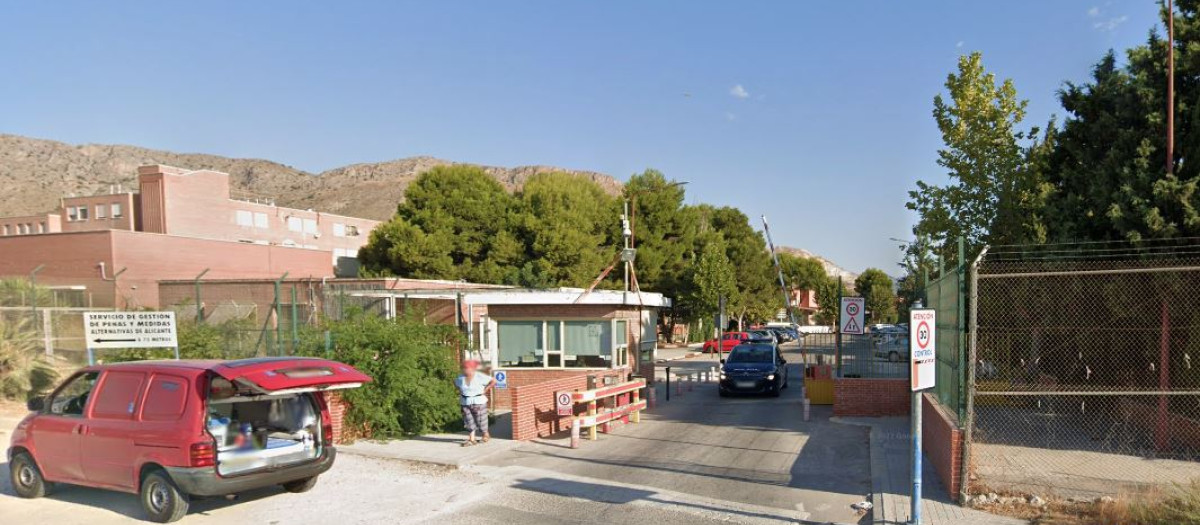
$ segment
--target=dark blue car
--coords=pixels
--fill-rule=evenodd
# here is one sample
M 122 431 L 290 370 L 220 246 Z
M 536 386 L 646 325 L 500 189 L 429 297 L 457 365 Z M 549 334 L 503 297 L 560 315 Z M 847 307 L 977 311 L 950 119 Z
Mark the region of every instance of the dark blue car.
M 723 361 L 719 379 L 719 394 L 723 397 L 733 393 L 763 393 L 778 397 L 782 389 L 787 387 L 788 381 L 786 363 L 774 344 L 743 344 L 734 347 Z

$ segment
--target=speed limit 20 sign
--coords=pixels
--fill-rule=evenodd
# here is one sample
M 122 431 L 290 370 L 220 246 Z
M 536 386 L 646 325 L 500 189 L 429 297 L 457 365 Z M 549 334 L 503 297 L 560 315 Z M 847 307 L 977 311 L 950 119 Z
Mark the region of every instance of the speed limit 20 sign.
M 911 388 L 913 392 L 934 387 L 936 378 L 936 311 L 931 309 L 915 309 L 910 311 L 910 338 Z

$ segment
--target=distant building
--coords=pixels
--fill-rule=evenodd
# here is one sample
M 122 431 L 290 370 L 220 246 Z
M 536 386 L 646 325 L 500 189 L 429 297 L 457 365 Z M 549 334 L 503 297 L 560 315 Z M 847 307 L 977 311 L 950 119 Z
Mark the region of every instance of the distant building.
M 816 290 L 791 289 L 792 307 L 796 310 L 797 316 L 797 322 L 802 325 L 810 325 L 814 324 L 815 314 L 819 311 L 819 307 L 816 297 Z
M 97 306 L 154 307 L 158 303 L 157 281 L 167 279 L 191 279 L 208 269 L 207 278 L 234 279 L 276 278 L 287 272 L 293 277 L 323 278 L 356 273 L 356 256 L 379 221 L 277 206 L 270 200 L 233 197 L 228 174 L 210 170 L 191 170 L 159 165 L 138 167 L 138 193 L 115 189 L 106 194 L 62 198 L 60 208 L 50 213 L 0 219 L 0 276 L 26 275 L 40 265 L 45 265 L 38 274 L 40 283 L 86 287 L 90 303 Z

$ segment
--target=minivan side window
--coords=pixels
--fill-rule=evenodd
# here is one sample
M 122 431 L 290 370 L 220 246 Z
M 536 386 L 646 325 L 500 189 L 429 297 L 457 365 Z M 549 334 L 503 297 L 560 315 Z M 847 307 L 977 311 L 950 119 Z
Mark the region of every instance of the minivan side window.
M 48 404 L 50 414 L 69 416 L 82 416 L 89 397 L 94 388 L 99 372 L 89 372 L 76 376 L 56 392 Z
M 176 421 L 183 414 L 189 389 L 187 381 L 181 377 L 165 375 L 155 375 L 151 380 L 143 402 L 142 421 Z
M 143 372 L 107 371 L 102 378 L 91 413 L 91 418 L 108 419 L 132 419 L 136 404 L 145 376 Z

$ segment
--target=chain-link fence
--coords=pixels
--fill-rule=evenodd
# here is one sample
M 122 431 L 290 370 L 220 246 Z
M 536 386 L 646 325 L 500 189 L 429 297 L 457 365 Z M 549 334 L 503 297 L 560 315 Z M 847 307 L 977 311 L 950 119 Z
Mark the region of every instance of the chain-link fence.
M 969 461 L 973 481 L 970 491 L 1009 490 L 1066 496 L 1111 494 L 1157 484 L 1185 482 L 1200 473 L 1200 243 L 1175 241 L 1171 243 L 1061 245 L 992 249 L 974 269 L 975 294 L 972 357 L 974 372 Z

